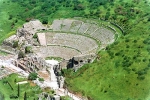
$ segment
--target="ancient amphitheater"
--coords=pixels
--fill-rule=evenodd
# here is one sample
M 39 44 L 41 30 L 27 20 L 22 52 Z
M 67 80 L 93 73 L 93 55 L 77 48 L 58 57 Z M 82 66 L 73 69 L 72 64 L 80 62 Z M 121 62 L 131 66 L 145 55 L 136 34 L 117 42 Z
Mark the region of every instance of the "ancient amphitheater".
M 39 41 L 42 46 L 36 47 L 34 47 L 34 50 L 38 56 L 44 57 L 48 56 L 59 57 L 66 59 L 70 59 L 75 56 L 88 55 L 92 54 L 96 54 L 99 49 L 102 48 L 103 48 L 115 41 L 115 34 L 116 34 L 114 29 L 103 25 L 99 25 L 95 23 L 97 22 L 92 22 L 70 19 L 60 19 L 58 20 L 54 20 L 49 30 L 42 32 L 37 32 Z
M 90 62 L 94 61 L 99 50 L 114 42 L 118 35 L 117 34 L 116 28 L 112 27 L 111 24 L 105 24 L 102 22 L 83 19 L 85 20 L 75 19 L 57 19 L 53 21 L 52 25 L 44 25 L 38 20 L 33 20 L 29 22 L 24 24 L 23 27 L 18 29 L 16 34 L 10 37 L 4 41 L 4 44 L 11 45 L 13 45 L 13 42 L 16 41 L 22 46 L 21 50 L 24 50 L 26 46 L 32 46 L 33 53 L 38 57 L 44 58 L 49 57 L 59 57 L 67 61 L 72 61 L 68 63 L 74 63 L 70 65 L 77 66 L 81 66 L 86 63 L 90 63 Z M 34 37 L 36 34 L 36 40 Z
M 15 35 L 13 35 L 8 38 L 3 42 L 3 46 L 0 47 L 0 50 L 14 55 L 8 58 L 15 58 L 11 60 L 0 60 L 0 64 L 5 64 L 7 68 L 4 72 L 3 69 L 5 68 L 0 68 L 1 72 L 0 73 L 1 77 L 0 78 L 2 78 L 10 74 L 15 72 L 14 70 L 10 70 L 8 67 L 12 68 L 21 68 L 22 70 L 17 71 L 17 72 L 22 73 L 25 71 L 30 73 L 31 72 L 37 72 L 39 76 L 40 77 L 44 78 L 46 82 L 52 82 L 47 85 L 43 85 L 41 82 L 42 86 L 48 86 L 52 88 L 53 89 L 57 87 L 58 88 L 63 88 L 64 80 L 64 78 L 60 75 L 62 69 L 71 68 L 75 71 L 76 71 L 82 66 L 87 63 L 89 63 L 93 62 L 97 55 L 99 51 L 115 41 L 117 39 L 118 35 L 118 30 L 115 26 L 113 27 L 109 22 L 107 23 L 102 22 L 98 21 L 82 19 L 58 19 L 53 21 L 52 25 L 44 25 L 38 20 L 32 20 L 29 22 L 25 23 L 22 27 L 18 29 Z M 57 58 L 58 57 L 64 59 L 56 64 L 54 64 L 48 63 L 47 57 Z M 18 57 L 21 51 L 21 55 L 26 55 L 24 56 Z M 29 46 L 30 50 L 26 50 Z M 10 73 L 5 74 L 7 73 L 5 72 L 10 71 Z M 8 63 L 7 66 L 5 63 Z M 52 79 L 55 78 L 55 81 Z M 11 64 L 13 61 L 13 65 Z M 75 100 L 79 100 L 81 99 L 77 99 Z M 36 83 L 39 84 L 39 82 Z M 27 73 L 26 76 L 28 75 Z

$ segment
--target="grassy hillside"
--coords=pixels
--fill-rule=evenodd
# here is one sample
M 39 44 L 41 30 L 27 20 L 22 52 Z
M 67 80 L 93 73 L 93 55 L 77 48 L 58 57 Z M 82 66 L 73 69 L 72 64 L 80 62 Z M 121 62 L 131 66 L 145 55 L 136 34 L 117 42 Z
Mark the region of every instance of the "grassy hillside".
M 1 80 L 0 81 L 0 88 L 1 86 L 0 90 L 3 95 L 4 93 L 4 100 L 11 100 L 9 99 L 13 100 L 17 100 L 18 99 L 23 100 L 24 96 L 25 91 L 26 92 L 27 100 L 30 100 L 37 99 L 38 95 L 38 94 L 42 92 L 42 89 L 35 84 L 31 82 L 28 81 L 28 83 L 24 84 L 20 84 L 19 87 L 20 89 L 18 90 L 18 87 L 17 82 L 27 81 L 28 80 L 26 78 L 22 78 L 22 77 L 16 74 L 12 74 L 6 78 L 4 78 Z M 19 97 L 16 96 L 18 96 L 18 92 L 19 92 Z
M 113 5 L 112 7 L 111 4 L 106 4 L 107 8 L 110 8 L 110 15 L 108 19 L 109 21 L 113 21 L 110 17 L 115 17 L 111 15 L 116 15 L 116 20 L 114 20 L 114 22 L 118 23 L 123 29 L 125 31 L 121 37 L 120 39 L 119 39 L 113 44 L 109 46 L 104 50 L 100 51 L 98 55 L 101 58 L 96 60 L 91 64 L 85 65 L 76 73 L 68 72 L 70 71 L 65 72 L 66 80 L 66 84 L 70 90 L 75 92 L 73 93 L 80 92 L 83 96 L 87 96 L 89 99 L 94 100 L 149 100 L 150 98 L 150 91 L 149 93 L 150 85 L 150 49 L 150 32 L 149 34 L 150 28 L 150 16 L 149 12 L 150 8 L 145 1 L 131 0 L 127 1 L 125 0 L 122 2 L 116 0 Z M 108 9 L 103 9 L 102 5 L 100 7 L 103 13 L 108 11 Z
M 149 100 L 150 98 L 150 55 L 150 8 L 150 4 L 149 0 L 54 0 L 20 0 L 0 0 L 0 7 L 0 42 L 1 42 L 7 37 L 15 33 L 16 28 L 20 26 L 25 22 L 35 18 L 41 20 L 43 24 L 50 24 L 56 18 L 62 18 L 81 17 L 93 19 L 100 19 L 112 22 L 117 24 L 122 27 L 123 33 L 121 37 L 114 43 L 98 53 L 98 58 L 93 62 L 95 63 L 85 65 L 75 73 L 69 70 L 63 72 L 66 78 L 65 82 L 70 91 L 78 92 L 92 100 Z
M 0 43 L 2 43 L 2 41 L 6 38 L 7 38 L 12 35 L 15 34 L 16 29 L 24 23 L 24 22 L 23 20 L 13 16 L 16 15 L 22 12 L 22 10 L 20 6 L 16 3 L 13 3 L 8 0 L 0 0 L 0 16 L 1 14 L 0 19 Z

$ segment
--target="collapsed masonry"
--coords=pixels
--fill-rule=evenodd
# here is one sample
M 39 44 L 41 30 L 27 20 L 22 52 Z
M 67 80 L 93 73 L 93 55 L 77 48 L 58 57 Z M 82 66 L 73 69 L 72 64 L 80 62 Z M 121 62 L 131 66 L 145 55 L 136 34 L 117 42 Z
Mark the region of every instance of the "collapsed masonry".
M 57 69 L 57 72 L 61 71 L 59 70 L 61 69 L 65 69 L 70 68 L 74 69 L 75 72 L 82 66 L 85 64 L 90 63 L 92 63 L 96 57 L 96 54 L 92 53 L 94 54 L 85 55 L 75 56 L 71 59 L 69 60 L 64 60 L 61 62 L 60 63 L 60 67 L 55 69 Z
M 16 41 L 19 41 L 17 42 L 21 45 L 33 45 L 35 40 L 33 39 L 33 35 L 34 36 L 36 32 L 43 30 L 46 30 L 46 27 L 43 25 L 42 24 L 39 20 L 31 20 L 30 22 L 23 24 L 23 27 L 18 29 L 17 30 L 16 34 L 11 36 L 5 40 L 4 40 L 3 44 L 8 45 L 12 47 L 13 47 L 13 43 Z
M 84 55 L 72 57 L 74 58 L 72 59 L 74 71 L 76 71 L 82 66 L 85 64 L 90 63 L 92 63 L 96 57 L 96 54 L 92 54 L 88 55 Z
M 19 67 L 24 70 L 28 72 L 39 72 L 37 71 L 46 69 L 46 64 L 44 60 L 44 59 L 38 57 L 34 57 L 30 56 L 32 57 L 27 57 L 19 59 L 18 60 L 14 62 L 17 67 Z
M 55 95 L 51 95 L 45 92 L 41 93 L 38 97 L 38 100 L 44 100 L 42 99 L 47 100 L 61 100 L 60 97 L 61 96 Z

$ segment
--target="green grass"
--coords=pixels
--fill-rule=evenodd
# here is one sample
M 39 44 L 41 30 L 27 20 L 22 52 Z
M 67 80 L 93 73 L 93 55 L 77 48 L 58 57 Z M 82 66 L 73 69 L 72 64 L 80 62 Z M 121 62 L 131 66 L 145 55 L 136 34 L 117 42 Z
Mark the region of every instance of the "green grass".
M 55 1 L 55 5 L 51 6 L 48 2 L 52 2 L 52 0 L 46 0 L 43 2 L 41 1 L 34 3 L 31 1 L 27 0 L 23 2 L 20 0 L 13 2 L 8 2 L 5 0 L 5 3 L 0 1 L 0 44 L 6 38 L 15 33 L 13 32 L 26 21 L 26 18 L 36 18 L 42 21 L 46 18 L 51 25 L 53 19 L 60 18 L 85 17 L 91 19 L 95 18 L 96 20 L 100 18 L 103 19 L 108 19 L 108 21 L 116 23 L 123 28 L 124 32 L 123 34 L 119 34 L 119 38 L 117 40 L 114 44 L 108 46 L 105 51 L 101 51 L 97 54 L 100 56 L 100 59 L 95 60 L 94 63 L 85 65 L 75 73 L 74 73 L 69 70 L 65 72 L 66 80 L 65 82 L 70 91 L 78 92 L 92 100 L 149 100 L 150 98 L 149 87 L 150 89 L 150 69 L 149 71 L 150 63 L 150 51 L 149 42 L 150 21 L 148 21 L 150 18 L 150 12 L 149 14 L 150 9 L 149 0 L 114 0 L 114 2 L 109 2 L 108 4 L 107 0 L 99 0 L 95 3 L 93 2 L 97 0 L 76 0 L 75 4 L 73 0 L 71 0 L 67 4 L 67 0 L 58 4 L 57 0 Z M 80 6 L 84 6 L 84 9 L 80 10 L 74 10 L 74 5 L 77 5 L 80 4 Z M 103 5 L 97 5 L 100 1 L 107 1 Z M 111 25 L 116 29 L 118 33 L 121 33 L 119 29 Z M 12 28 L 12 25 L 16 19 L 18 20 Z M 9 89 L 5 89 L 6 93 L 10 90 L 8 86 L 6 87 Z M 10 20 L 8 20 L 10 15 L 14 17 Z M 40 9 L 43 7 L 47 7 L 48 8 Z M 69 4 L 69 8 L 65 5 Z M 49 6 L 43 6 L 47 4 Z M 147 40 L 147 43 L 143 42 Z M 107 25 L 107 21 L 105 24 Z
M 62 95 L 61 100 L 73 100 L 69 97 L 67 96 L 63 96 Z
M 3 40 L 16 33 L 14 31 L 25 22 L 20 19 L 14 17 L 21 12 L 22 12 L 22 10 L 20 6 L 16 3 L 9 2 L 9 0 L 4 0 L 6 1 L 0 1 L 0 16 L 1 14 L 0 19 L 0 38 L 1 36 L 0 40 L 0 44 L 1 44 Z M 12 17 L 12 19 L 9 19 L 10 14 Z M 16 21 L 17 19 L 17 23 Z M 14 22 L 14 26 L 13 24 Z
M 149 36 L 150 38 L 149 32 L 150 28 L 149 30 L 150 23 L 147 21 L 150 16 L 149 14 L 145 16 L 144 15 L 150 9 L 148 6 L 144 6 L 144 1 L 142 1 L 138 4 L 134 4 L 132 1 L 132 3 L 135 7 L 142 11 L 141 15 L 137 15 L 137 17 L 133 18 L 128 18 L 129 21 L 123 24 L 122 23 L 122 22 L 117 19 L 116 22 L 120 24 L 122 27 L 122 25 L 126 25 L 127 26 L 123 27 L 125 36 L 122 34 L 118 40 L 113 44 L 107 47 L 105 51 L 100 51 L 98 55 L 100 56 L 100 60 L 95 60 L 94 63 L 85 65 L 75 73 L 69 71 L 65 72 L 66 80 L 65 82 L 68 87 L 70 91 L 76 92 L 80 92 L 83 96 L 87 96 L 89 99 L 96 100 L 148 100 L 150 99 L 149 95 L 150 95 L 149 91 L 150 85 L 149 77 L 150 75 L 150 51 L 146 49 L 149 47 L 149 44 L 143 43 Z M 119 5 L 119 1 L 115 1 L 112 11 L 117 6 L 115 5 Z M 116 17 L 120 18 L 124 18 L 127 16 L 119 15 Z M 107 11 L 107 9 L 103 10 L 102 8 L 103 13 Z M 145 17 L 140 18 L 139 16 L 144 16 Z M 140 8 L 140 6 L 142 7 L 144 8 Z
M 0 55 L 7 55 L 7 53 L 2 51 L 0 51 Z
M 1 90 L 5 97 L 5 100 L 10 100 L 10 94 L 11 96 L 12 94 L 16 96 L 17 96 L 17 92 L 18 93 L 17 91 L 18 87 L 17 89 L 18 85 L 15 83 L 23 81 L 27 81 L 27 79 L 25 78 L 20 78 L 22 77 L 16 74 L 11 74 L 11 75 L 7 77 L 2 79 L 1 81 L 0 79 L 0 88 L 1 86 L 0 90 L 0 92 Z M 35 85 L 32 86 L 28 80 L 28 83 L 24 84 L 20 84 L 20 95 L 18 99 L 23 100 L 25 91 L 27 94 L 27 100 L 34 100 L 32 99 L 37 98 L 38 94 L 42 92 L 42 91 L 39 86 Z M 7 83 L 4 83 L 4 81 L 8 81 L 11 85 L 13 87 L 13 91 L 11 88 Z M 11 99 L 12 100 L 17 100 L 15 99 Z

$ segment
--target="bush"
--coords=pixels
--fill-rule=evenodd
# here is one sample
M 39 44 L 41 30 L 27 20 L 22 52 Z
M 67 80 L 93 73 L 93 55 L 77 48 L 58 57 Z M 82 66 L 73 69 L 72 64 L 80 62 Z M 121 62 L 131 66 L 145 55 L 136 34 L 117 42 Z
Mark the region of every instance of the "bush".
M 150 46 L 149 47 L 148 45 L 147 50 L 150 54 Z
M 4 95 L 0 92 L 0 100 L 5 100 L 5 99 Z
M 25 53 L 32 53 L 32 47 L 30 46 L 26 46 L 25 49 Z
M 43 18 L 42 20 L 42 24 L 48 24 L 48 18 Z
M 118 56 L 122 53 L 118 52 L 114 54 L 116 55 L 114 56 Z
M 142 42 L 145 44 L 150 44 L 150 38 L 149 37 Z
M 127 39 L 126 38 L 125 42 L 129 42 L 131 40 Z
M 82 4 L 78 4 L 74 6 L 74 10 L 84 10 L 85 8 Z
M 27 100 L 27 95 L 25 91 L 24 96 L 24 100 Z
M 24 58 L 25 56 L 24 52 L 23 51 L 19 51 L 18 56 L 18 58 Z
M 10 97 L 10 99 L 17 99 L 19 97 L 17 95 L 11 94 Z
M 43 78 L 39 78 L 39 81 L 44 81 L 44 79 Z
M 38 37 L 36 33 L 35 33 L 33 37 L 34 39 L 38 39 L 36 38 Z
M 149 62 L 148 67 L 150 67 L 150 63 Z
M 13 18 L 12 14 L 11 16 L 10 14 L 8 19 L 11 20 Z
M 146 79 L 145 78 L 145 76 L 138 76 L 137 79 L 142 80 Z
M 34 73 L 30 73 L 28 77 L 29 80 L 36 80 L 37 76 L 38 78 L 37 73 L 33 72 Z
M 18 41 L 14 41 L 13 44 L 13 48 L 17 48 L 18 46 Z

